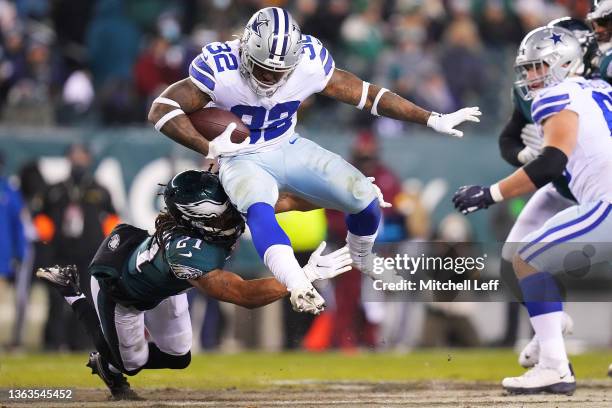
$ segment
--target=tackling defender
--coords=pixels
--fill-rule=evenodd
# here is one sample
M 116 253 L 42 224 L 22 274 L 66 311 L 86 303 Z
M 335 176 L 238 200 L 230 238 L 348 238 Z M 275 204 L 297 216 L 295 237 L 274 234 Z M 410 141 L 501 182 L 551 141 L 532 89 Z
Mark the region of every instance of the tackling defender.
M 280 191 L 288 191 L 321 207 L 340 210 L 347 213 L 347 242 L 356 267 L 366 274 L 372 274 L 372 249 L 377 233 L 381 215 L 374 189 L 365 176 L 339 156 L 296 134 L 297 111 L 303 100 L 316 93 L 365 109 L 373 114 L 426 125 L 439 132 L 461 137 L 463 133 L 454 127 L 465 121 L 479 122 L 479 108 L 465 108 L 447 115 L 426 111 L 386 89 L 361 80 L 351 73 L 337 68 L 329 51 L 314 36 L 302 34 L 298 25 L 286 10 L 275 6 L 258 10 L 248 22 L 240 40 L 207 44 L 189 67 L 189 77 L 170 86 L 153 102 L 148 119 L 165 135 L 185 146 L 211 158 L 219 158 L 221 181 L 232 202 L 245 217 L 259 255 L 277 279 L 293 292 L 297 291 L 319 304 L 324 302 L 299 267 L 288 238 L 274 217 L 274 205 Z M 250 128 L 251 139 L 241 144 L 230 143 L 233 124 L 210 144 L 199 134 L 185 115 L 209 104 L 233 112 Z
M 192 335 L 186 291 L 193 287 L 216 299 L 249 308 L 260 307 L 290 294 L 286 287 L 273 278 L 245 281 L 237 275 L 222 269 L 244 227 L 243 219 L 230 202 L 215 173 L 189 170 L 174 176 L 164 190 L 164 200 L 168 210 L 159 214 L 155 223 L 155 234 L 151 236 L 145 231 L 126 224 L 118 225 L 101 245 L 89 267 L 93 305 L 81 292 L 75 267 L 40 268 L 37 272 L 37 276 L 50 282 L 60 291 L 85 326 L 98 351 L 91 353 L 88 365 L 107 385 L 115 399 L 137 399 L 122 373 L 135 376 L 141 369 L 171 368 L 180 370 L 190 364 Z M 331 278 L 350 269 L 351 260 L 346 247 L 326 255 L 322 256 L 323 243 L 312 255 L 303 270 L 310 281 Z M 290 293 L 296 310 L 318 314 L 320 310 L 317 305 L 305 299 L 297 299 L 298 293 Z
M 522 376 L 505 378 L 502 383 L 505 389 L 514 393 L 546 392 L 571 395 L 575 391 L 576 381 L 566 353 L 562 333 L 562 303 L 561 295 L 552 274 L 563 270 L 564 255 L 568 253 L 560 243 L 590 243 L 596 251 L 590 261 L 595 263 L 612 260 L 612 252 L 608 243 L 612 232 L 612 186 L 609 181 L 612 177 L 612 142 L 611 138 L 612 114 L 609 107 L 612 100 L 612 86 L 600 79 L 588 80 L 576 75 L 581 64 L 582 54 L 579 42 L 570 31 L 558 27 L 537 29 L 522 41 L 515 64 L 520 75 L 516 83 L 527 99 L 533 99 L 531 114 L 544 138 L 542 153 L 508 177 L 489 187 L 477 186 L 464 186 L 455 193 L 453 200 L 457 209 L 465 214 L 489 207 L 497 202 L 537 190 L 563 174 L 567 177 L 570 190 L 579 203 L 553 216 L 541 228 L 527 236 L 513 259 L 513 265 L 517 275 L 532 325 L 540 344 L 540 361 Z
M 505 241 L 502 251 L 502 259 L 510 264 L 519 244 L 525 236 L 541 227 L 544 222 L 560 211 L 576 204 L 576 200 L 569 190 L 567 181 L 564 176 L 560 176 L 548 185 L 536 191 L 529 200 L 516 220 Z M 509 121 L 500 134 L 499 143 L 501 155 L 508 163 L 516 167 L 520 167 L 532 161 L 541 153 L 543 140 L 531 116 L 531 99 L 526 100 L 514 85 L 512 91 L 514 110 Z M 561 27 L 570 30 L 580 42 L 583 54 L 583 67 L 576 72 L 587 79 L 598 74 L 597 69 L 593 67 L 593 59 L 598 51 L 592 29 L 583 21 L 568 17 L 564 17 L 550 22 L 547 27 Z M 521 351 L 518 361 L 520 365 L 526 368 L 530 368 L 538 362 L 540 350 L 536 335 Z M 573 322 L 570 316 L 564 312 L 562 323 L 564 334 L 572 333 Z

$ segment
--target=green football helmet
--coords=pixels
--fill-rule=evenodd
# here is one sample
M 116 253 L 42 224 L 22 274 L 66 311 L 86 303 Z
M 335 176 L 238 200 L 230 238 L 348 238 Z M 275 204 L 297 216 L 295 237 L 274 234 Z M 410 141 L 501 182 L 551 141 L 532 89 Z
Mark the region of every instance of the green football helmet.
M 215 244 L 232 245 L 244 231 L 245 226 L 243 218 L 230 201 L 222 186 L 218 176 L 212 172 L 196 170 L 187 170 L 176 175 L 167 183 L 163 194 L 165 203 L 169 212 L 179 225 L 201 236 L 204 241 Z

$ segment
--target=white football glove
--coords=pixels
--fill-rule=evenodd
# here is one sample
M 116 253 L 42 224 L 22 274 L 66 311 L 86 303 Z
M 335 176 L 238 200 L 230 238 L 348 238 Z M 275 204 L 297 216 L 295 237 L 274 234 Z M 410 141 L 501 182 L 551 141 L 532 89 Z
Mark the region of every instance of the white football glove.
M 352 260 L 347 245 L 327 255 L 321 255 L 326 246 L 326 242 L 324 240 L 311 255 L 307 264 L 303 269 L 306 276 L 311 282 L 324 279 L 329 279 L 352 269 Z
M 524 145 L 530 148 L 535 151 L 539 154 L 542 148 L 543 143 L 543 139 L 542 135 L 538 131 L 536 124 L 526 124 L 521 131 L 521 138 Z
M 293 310 L 297 312 L 303 312 L 317 315 L 323 311 L 325 307 L 325 301 L 312 285 L 304 287 L 291 289 L 291 293 L 290 300 Z
M 449 114 L 441 114 L 434 112 L 432 112 L 427 122 L 427 126 L 438 132 L 449 134 L 458 137 L 463 137 L 463 132 L 454 128 L 458 125 L 466 121 L 480 122 L 479 116 L 482 114 L 479 109 L 479 107 L 468 107 Z
M 382 208 L 388 208 L 392 207 L 392 204 L 385 201 L 381 189 L 374 183 L 375 179 L 374 177 L 367 177 L 367 178 L 372 184 L 376 192 L 379 205 Z
M 522 164 L 526 164 L 535 159 L 540 153 L 540 152 L 533 149 L 529 146 L 527 146 L 521 150 L 518 154 L 517 157 L 518 161 L 522 163 Z
M 247 137 L 242 143 L 233 143 L 230 138 L 237 125 L 232 121 L 223 132 L 212 141 L 209 142 L 209 150 L 206 159 L 213 159 L 233 153 L 245 147 L 250 141 L 250 137 Z

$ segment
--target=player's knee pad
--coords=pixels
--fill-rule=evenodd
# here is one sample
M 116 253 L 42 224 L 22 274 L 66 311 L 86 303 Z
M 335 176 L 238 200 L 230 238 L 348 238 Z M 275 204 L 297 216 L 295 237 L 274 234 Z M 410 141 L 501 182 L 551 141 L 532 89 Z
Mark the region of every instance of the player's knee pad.
M 279 225 L 276 219 L 273 206 L 260 202 L 250 206 L 247 211 L 247 223 L 252 234 L 254 246 L 262 259 L 267 249 L 273 245 L 291 245 L 289 238 Z
M 375 197 L 363 210 L 355 214 L 349 214 L 346 218 L 347 227 L 350 232 L 356 235 L 363 236 L 374 235 L 378 229 L 381 217 L 381 210 L 378 201 Z
M 123 367 L 127 375 L 133 375 L 139 371 L 147 362 L 149 354 L 148 349 L 145 342 L 145 347 L 142 349 L 138 349 L 134 348 L 130 349 L 120 349 L 121 356 Z M 130 372 L 134 372 L 133 374 L 129 374 Z

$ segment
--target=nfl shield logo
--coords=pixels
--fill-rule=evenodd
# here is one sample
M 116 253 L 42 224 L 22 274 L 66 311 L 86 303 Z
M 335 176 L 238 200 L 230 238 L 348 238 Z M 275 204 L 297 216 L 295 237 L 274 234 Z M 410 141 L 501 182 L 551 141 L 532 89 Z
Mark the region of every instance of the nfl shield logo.
M 111 236 L 108 242 L 108 247 L 111 251 L 115 251 L 118 247 L 120 242 L 120 236 L 117 234 L 113 234 L 115 235 Z

